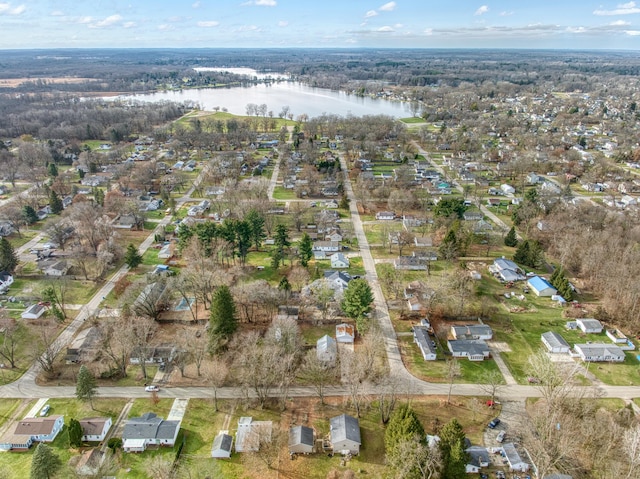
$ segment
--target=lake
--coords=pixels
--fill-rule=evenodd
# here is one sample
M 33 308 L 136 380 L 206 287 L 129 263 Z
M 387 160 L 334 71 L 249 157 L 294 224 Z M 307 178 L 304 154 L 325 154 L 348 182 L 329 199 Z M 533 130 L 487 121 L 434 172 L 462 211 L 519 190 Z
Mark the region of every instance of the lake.
M 226 108 L 228 112 L 239 115 L 246 115 L 246 105 L 252 103 L 259 105 L 266 104 L 276 118 L 284 106 L 289 106 L 289 111 L 295 118 L 302 114 L 314 117 L 324 114 L 332 114 L 341 116 L 386 115 L 398 118 L 411 116 L 408 103 L 352 95 L 344 92 L 312 87 L 296 82 L 281 82 L 268 84 L 263 83 L 245 87 L 190 89 L 178 91 L 164 91 L 147 94 L 139 94 L 116 97 L 121 99 L 128 98 L 146 102 L 170 101 L 181 102 L 189 101 L 197 103 L 203 110 L 212 111 L 215 107 Z

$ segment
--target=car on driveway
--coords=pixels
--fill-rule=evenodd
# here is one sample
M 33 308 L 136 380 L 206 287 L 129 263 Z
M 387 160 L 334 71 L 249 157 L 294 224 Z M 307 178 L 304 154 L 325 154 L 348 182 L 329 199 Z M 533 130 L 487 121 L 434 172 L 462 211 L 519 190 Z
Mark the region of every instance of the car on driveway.
M 47 416 L 50 410 L 51 406 L 48 404 L 44 406 L 40 412 L 40 416 L 42 417 Z
M 501 421 L 500 420 L 499 418 L 495 418 L 489 422 L 488 426 L 490 429 L 494 429 L 497 425 L 499 425 Z
M 499 432 L 496 438 L 497 442 L 501 443 L 504 441 L 506 434 L 506 430 L 505 432 L 504 430 Z
M 146 386 L 145 389 L 146 392 L 157 392 L 159 391 L 159 387 L 155 385 L 148 385 L 150 386 Z

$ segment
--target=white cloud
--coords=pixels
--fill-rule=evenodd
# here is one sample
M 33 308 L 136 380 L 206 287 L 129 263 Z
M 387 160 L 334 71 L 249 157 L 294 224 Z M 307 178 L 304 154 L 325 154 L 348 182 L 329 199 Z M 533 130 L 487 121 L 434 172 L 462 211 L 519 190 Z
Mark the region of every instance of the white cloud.
M 593 12 L 594 15 L 601 16 L 625 15 L 632 14 L 636 14 L 640 13 L 640 8 L 637 7 L 635 1 L 631 1 L 623 4 L 618 4 L 615 9 L 611 10 L 598 9 Z
M 624 32 L 630 36 L 640 36 L 640 31 L 636 30 L 629 30 Z
M 196 9 L 200 7 L 201 6 L 201 2 L 199 1 L 197 1 L 192 4 L 192 8 Z
M 11 3 L 0 3 L 0 15 L 6 14 L 7 15 L 19 15 L 23 13 L 26 9 L 25 5 L 21 5 L 14 7 L 12 7 Z
M 433 30 L 432 28 L 428 28 L 424 30 L 424 34 L 428 36 L 434 35 L 433 34 Z
M 608 25 L 613 26 L 626 26 L 631 25 L 631 22 L 626 21 L 622 20 L 618 20 L 613 22 L 612 22 Z
M 253 5 L 258 6 L 264 6 L 273 7 L 277 6 L 277 4 L 276 0 L 252 0 L 242 4 L 242 5 L 247 6 Z
M 176 28 L 172 25 L 166 24 L 160 24 L 162 25 L 158 25 L 157 29 L 161 31 L 170 31 L 175 29 Z
M 370 10 L 366 12 L 365 17 L 365 18 L 369 18 L 377 16 L 379 14 L 374 10 Z
M 393 32 L 394 30 L 392 27 L 388 26 L 384 26 L 377 29 L 378 32 Z
M 289 22 L 287 21 L 282 20 L 278 22 L 278 27 L 285 27 L 289 25 Z
M 567 32 L 572 33 L 584 33 L 588 30 L 585 29 L 585 27 L 567 27 Z
M 50 16 L 65 16 L 65 15 L 62 11 L 56 10 L 58 11 L 52 11 L 50 14 Z
M 504 17 L 509 16 L 511 16 L 515 13 L 512 11 L 501 11 L 499 15 Z
M 380 7 L 379 8 L 380 11 L 393 11 L 397 5 L 395 1 L 392 1 L 385 4 Z
M 208 28 L 220 26 L 218 21 L 198 21 L 197 24 L 198 27 Z
M 88 24 L 92 22 L 93 20 L 94 19 L 90 16 L 83 16 L 85 17 L 80 17 L 77 21 L 77 23 L 82 24 Z
M 484 14 L 488 12 L 489 11 L 489 7 L 487 5 L 483 5 L 479 7 L 474 14 L 475 16 L 479 16 Z
M 123 25 L 123 27 L 129 29 L 129 28 L 133 28 L 137 26 L 137 23 L 132 21 L 128 22 L 125 22 Z
M 255 25 L 244 25 L 235 30 L 235 31 L 240 32 L 254 31 L 258 31 L 261 29 Z
M 90 28 L 103 28 L 112 26 L 116 24 L 122 20 L 122 16 L 118 14 L 115 14 L 95 23 L 89 24 Z

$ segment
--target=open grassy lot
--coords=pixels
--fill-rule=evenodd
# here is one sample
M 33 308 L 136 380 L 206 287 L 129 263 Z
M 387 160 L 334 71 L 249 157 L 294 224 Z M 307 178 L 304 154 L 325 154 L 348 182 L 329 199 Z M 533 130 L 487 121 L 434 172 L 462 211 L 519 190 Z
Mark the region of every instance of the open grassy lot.
M 279 200 L 291 200 L 296 199 L 296 195 L 294 190 L 288 189 L 283 188 L 285 187 L 280 186 L 276 186 L 274 190 L 273 197 L 274 199 Z
M 0 403 L 0 427 L 4 424 L 9 420 L 18 408 L 21 405 L 22 401 L 18 399 L 3 399 Z

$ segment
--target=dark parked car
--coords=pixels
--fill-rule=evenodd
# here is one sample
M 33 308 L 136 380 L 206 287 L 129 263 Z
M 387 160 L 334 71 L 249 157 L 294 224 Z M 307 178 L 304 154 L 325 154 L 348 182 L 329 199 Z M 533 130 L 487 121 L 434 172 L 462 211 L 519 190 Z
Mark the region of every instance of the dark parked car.
M 494 429 L 499 423 L 500 425 L 500 419 L 498 418 L 494 418 L 488 425 L 489 428 Z

